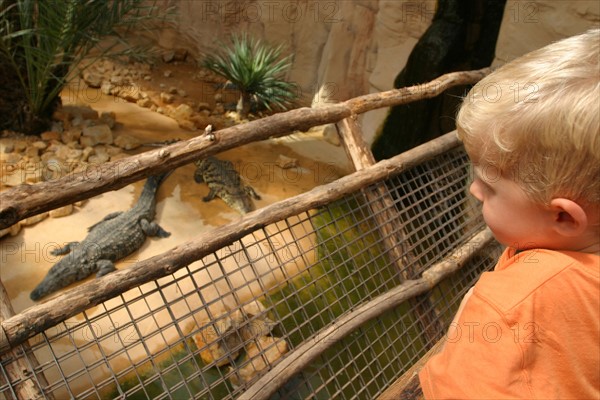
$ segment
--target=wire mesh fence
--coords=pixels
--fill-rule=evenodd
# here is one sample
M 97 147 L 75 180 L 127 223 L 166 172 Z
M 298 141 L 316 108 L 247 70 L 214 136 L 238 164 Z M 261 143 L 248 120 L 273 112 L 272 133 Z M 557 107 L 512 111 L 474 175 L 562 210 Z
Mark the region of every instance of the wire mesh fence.
M 408 279 L 414 279 L 485 227 L 477 207 L 466 194 L 470 172 L 467 157 L 459 147 L 437 157 L 320 208 L 294 215 L 259 229 L 172 274 L 137 287 L 42 332 L 3 356 L 0 363 L 0 397 L 15 398 L 18 387 L 29 380 L 36 382 L 47 398 L 108 399 L 234 399 L 302 343 L 319 340 L 319 330 L 332 325 L 343 315 Z M 496 244 L 479 251 L 463 268 L 427 294 L 411 300 L 366 323 L 321 354 L 277 391 L 273 399 L 360 399 L 376 397 L 442 337 L 464 293 L 484 271 L 493 267 L 500 250 Z M 15 375 L 9 367 L 18 359 L 27 365 L 27 370 Z

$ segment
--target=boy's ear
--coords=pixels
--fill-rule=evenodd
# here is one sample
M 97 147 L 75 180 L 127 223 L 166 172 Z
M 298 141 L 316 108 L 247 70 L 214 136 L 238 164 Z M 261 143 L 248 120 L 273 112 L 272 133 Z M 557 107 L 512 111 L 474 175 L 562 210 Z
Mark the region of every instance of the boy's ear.
M 567 237 L 574 237 L 584 233 L 588 226 L 588 217 L 586 212 L 581 205 L 574 201 L 563 198 L 556 198 L 551 200 L 550 204 L 553 220 L 553 227 L 556 232 Z

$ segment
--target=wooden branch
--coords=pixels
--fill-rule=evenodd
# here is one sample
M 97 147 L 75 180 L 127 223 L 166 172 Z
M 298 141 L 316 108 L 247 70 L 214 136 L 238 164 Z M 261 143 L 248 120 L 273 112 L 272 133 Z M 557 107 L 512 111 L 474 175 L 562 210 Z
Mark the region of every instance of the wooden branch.
M 356 97 L 345 102 L 352 110 L 352 114 L 360 114 L 374 109 L 399 105 L 421 100 L 435 97 L 442 93 L 449 88 L 456 86 L 475 83 L 480 80 L 491 72 L 492 68 L 485 68 L 475 71 L 465 71 L 449 73 L 441 76 L 429 82 L 424 84 Z
M 286 218 L 327 204 L 346 195 L 357 191 L 368 185 L 388 178 L 460 145 L 455 132 L 449 133 L 392 158 L 339 179 L 329 184 L 319 186 L 308 192 L 278 202 L 247 214 L 235 221 L 200 234 L 193 240 L 186 242 L 158 255 L 139 262 L 126 269 L 120 270 L 77 286 L 46 302 L 35 305 L 0 323 L 0 331 L 4 331 L 6 337 L 0 338 L 0 351 L 10 348 L 72 316 L 112 298 L 130 289 L 172 273 L 206 256 L 260 228 Z
M 252 142 L 286 135 L 296 130 L 304 131 L 313 126 L 337 122 L 345 118 L 377 108 L 408 103 L 415 100 L 434 97 L 450 87 L 461 84 L 475 83 L 491 71 L 488 68 L 476 71 L 453 72 L 442 76 L 427 84 L 358 97 L 344 102 L 320 108 L 302 108 L 289 111 L 214 132 L 214 142 L 207 136 L 201 136 L 119 160 L 91 166 L 84 171 L 68 175 L 56 180 L 37 183 L 32 185 L 24 184 L 0 193 L 0 229 L 6 228 L 25 218 L 91 197 L 104 192 L 121 188 L 144 177 L 180 167 L 193 161 L 235 147 Z
M 368 145 L 365 141 L 361 129 L 358 125 L 355 118 L 347 118 L 338 122 L 336 126 L 340 139 L 349 158 L 352 162 L 355 170 L 360 170 L 375 164 L 377 163 Z
M 340 340 L 368 321 L 377 317 L 410 299 L 427 292 L 443 279 L 462 267 L 471 257 L 492 241 L 493 237 L 489 229 L 485 228 L 440 263 L 429 268 L 442 273 L 435 274 L 435 279 L 422 278 L 415 280 L 406 281 L 395 288 L 358 307 L 351 312 L 344 315 L 328 326 L 317 332 L 313 338 L 302 343 L 256 382 L 246 391 L 239 396 L 236 400 L 267 400 L 294 375 L 298 373 L 312 361 Z

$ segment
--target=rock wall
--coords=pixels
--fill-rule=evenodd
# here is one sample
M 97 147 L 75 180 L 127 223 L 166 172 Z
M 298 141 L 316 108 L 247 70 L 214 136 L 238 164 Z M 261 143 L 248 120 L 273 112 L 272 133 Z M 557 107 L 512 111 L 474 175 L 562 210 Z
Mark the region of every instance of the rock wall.
M 496 49 L 496 58 L 493 65 L 497 66 L 512 60 L 519 56 L 560 39 L 581 33 L 591 28 L 600 26 L 600 2 L 596 0 L 556 0 L 530 1 L 508 0 L 505 9 Z
M 345 100 L 360 95 L 393 88 L 393 81 L 404 65 L 412 48 L 429 24 L 435 11 L 435 0 L 416 1 L 382 0 L 246 0 L 242 1 L 234 0 L 167 1 L 164 5 L 176 7 L 177 13 L 172 25 L 167 29 L 151 32 L 152 39 L 165 49 L 184 48 L 198 61 L 202 60 L 202 55 L 219 47 L 219 42 L 227 39 L 231 33 L 243 31 L 276 45 L 283 44 L 294 57 L 293 67 L 287 78 L 297 84 L 304 104 L 316 106 Z M 367 128 L 374 133 L 379 122 L 385 114 L 384 110 L 371 113 L 379 115 Z
M 436 0 L 352 0 L 165 0 L 165 6 L 174 6 L 178 12 L 170 28 L 150 32 L 153 39 L 164 49 L 184 48 L 198 61 L 202 59 L 202 55 L 220 47 L 220 41 L 226 40 L 231 33 L 243 31 L 276 45 L 283 44 L 294 57 L 293 66 L 287 78 L 297 84 L 304 104 L 318 106 L 368 93 L 392 89 L 394 79 L 403 67 L 414 45 L 429 25 L 436 9 Z M 552 41 L 581 32 L 599 24 L 600 4 L 597 0 L 555 0 L 529 1 L 509 0 L 506 7 L 497 47 L 496 66 Z M 388 110 L 377 110 L 365 114 L 361 120 L 366 140 L 370 142 Z

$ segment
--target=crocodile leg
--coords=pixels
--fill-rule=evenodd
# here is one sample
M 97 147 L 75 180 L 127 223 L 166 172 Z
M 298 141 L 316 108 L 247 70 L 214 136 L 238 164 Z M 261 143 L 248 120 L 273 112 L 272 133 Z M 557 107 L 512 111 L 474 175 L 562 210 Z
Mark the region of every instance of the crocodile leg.
M 50 254 L 55 256 L 62 255 L 69 253 L 75 246 L 79 245 L 79 242 L 73 241 L 75 242 L 70 242 L 65 245 L 65 246 L 58 248 L 55 249 L 51 251 L 50 250 Z
M 95 277 L 100 277 L 116 270 L 114 263 L 112 261 L 105 259 L 101 259 L 96 262 L 96 267 L 97 265 L 98 271 Z
M 209 194 L 205 197 L 203 199 L 204 202 L 208 202 L 214 199 L 216 195 L 216 190 L 212 189 L 210 189 Z
M 261 198 L 255 191 L 252 187 L 248 186 L 245 186 L 244 189 L 245 193 L 253 198 L 257 200 L 260 200 Z
M 194 178 L 195 182 L 200 183 L 201 183 L 204 181 L 203 174 L 201 170 L 196 170 L 194 174 Z
M 151 222 L 145 219 L 140 219 L 140 223 L 142 231 L 148 236 L 155 236 L 163 238 L 170 237 L 171 233 L 166 231 L 155 222 Z

